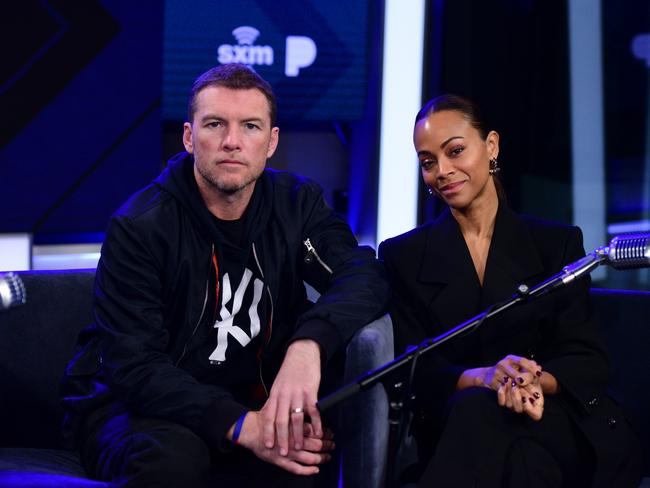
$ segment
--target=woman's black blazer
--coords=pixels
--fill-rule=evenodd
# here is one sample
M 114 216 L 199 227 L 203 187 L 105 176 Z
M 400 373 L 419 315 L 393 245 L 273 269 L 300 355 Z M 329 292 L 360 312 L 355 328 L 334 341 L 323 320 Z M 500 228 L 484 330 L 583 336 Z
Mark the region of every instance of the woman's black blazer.
M 459 376 L 465 369 L 492 365 L 509 353 L 532 358 L 557 379 L 563 390 L 558 399 L 586 435 L 595 450 L 599 474 L 594 479 L 612 481 L 637 474 L 625 471 L 631 454 L 637 447 L 637 443 L 618 407 L 605 393 L 608 376 L 608 360 L 589 298 L 590 280 L 587 276 L 563 289 L 507 311 L 501 316 L 485 321 L 477 330 L 455 338 L 419 360 L 414 389 L 421 405 L 445 402 L 453 392 Z M 517 215 L 500 202 L 485 269 L 483 287 L 479 281 L 469 251 L 456 221 L 447 208 L 435 221 L 384 242 L 379 246 L 379 255 L 387 267 L 393 290 L 391 312 L 394 328 L 397 355 L 402 353 L 407 346 L 440 334 L 515 294 L 520 283 L 532 286 L 559 272 L 564 266 L 584 256 L 581 231 L 577 228 Z

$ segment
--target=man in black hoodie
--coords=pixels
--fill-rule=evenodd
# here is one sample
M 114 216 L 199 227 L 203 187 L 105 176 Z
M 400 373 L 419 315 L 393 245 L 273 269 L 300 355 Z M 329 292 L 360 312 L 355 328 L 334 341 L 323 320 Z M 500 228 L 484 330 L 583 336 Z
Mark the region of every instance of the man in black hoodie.
M 316 404 L 324 368 L 360 327 L 383 314 L 388 293 L 384 274 L 371 249 L 359 247 L 348 226 L 326 205 L 319 185 L 287 173 L 265 169 L 266 160 L 277 148 L 279 129 L 274 126 L 276 106 L 272 88 L 247 66 L 234 64 L 211 69 L 199 77 L 192 87 L 183 137 L 186 153 L 178 154 L 156 180 L 130 198 L 110 219 L 95 282 L 95 322 L 81 334 L 81 347 L 67 369 L 63 387 L 67 429 L 79 446 L 85 467 L 93 476 L 124 486 L 215 486 L 215 481 L 243 482 L 248 486 L 310 482 L 334 449 L 331 431 L 323 426 Z M 303 282 L 308 282 L 322 294 L 315 304 L 308 302 Z

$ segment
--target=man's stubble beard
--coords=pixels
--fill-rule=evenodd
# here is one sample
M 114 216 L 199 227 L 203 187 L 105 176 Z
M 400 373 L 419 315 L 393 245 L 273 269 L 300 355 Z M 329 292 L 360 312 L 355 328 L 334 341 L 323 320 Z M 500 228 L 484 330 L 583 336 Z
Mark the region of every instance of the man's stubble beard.
M 257 174 L 253 174 L 242 183 L 232 183 L 220 182 L 218 177 L 212 175 L 208 172 L 204 172 L 199 165 L 198 167 L 198 171 L 205 183 L 212 189 L 229 196 L 233 195 L 243 190 L 257 181 L 262 174 L 263 170 Z

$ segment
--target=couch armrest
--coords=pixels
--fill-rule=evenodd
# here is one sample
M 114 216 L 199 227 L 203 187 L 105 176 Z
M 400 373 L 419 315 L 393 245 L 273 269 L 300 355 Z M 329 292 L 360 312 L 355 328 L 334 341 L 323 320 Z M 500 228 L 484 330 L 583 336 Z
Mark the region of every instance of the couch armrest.
M 343 486 L 361 486 L 371 488 L 384 486 L 389 431 L 388 416 L 388 401 L 383 385 L 377 384 L 368 390 L 357 394 L 345 401 L 341 411 L 342 419 L 342 432 L 336 435 L 344 438 L 342 458 Z M 392 322 L 390 316 L 386 315 L 368 324 L 356 333 L 347 347 L 344 380 L 344 384 L 348 384 L 359 376 L 394 359 L 394 348 Z

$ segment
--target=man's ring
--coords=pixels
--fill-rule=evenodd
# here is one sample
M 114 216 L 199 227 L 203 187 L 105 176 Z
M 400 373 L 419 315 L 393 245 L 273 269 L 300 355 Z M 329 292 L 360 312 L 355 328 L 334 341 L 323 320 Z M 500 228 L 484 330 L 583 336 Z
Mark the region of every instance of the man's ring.
M 299 414 L 304 412 L 304 409 L 301 407 L 295 407 L 297 408 L 293 408 L 290 410 L 290 414 Z

